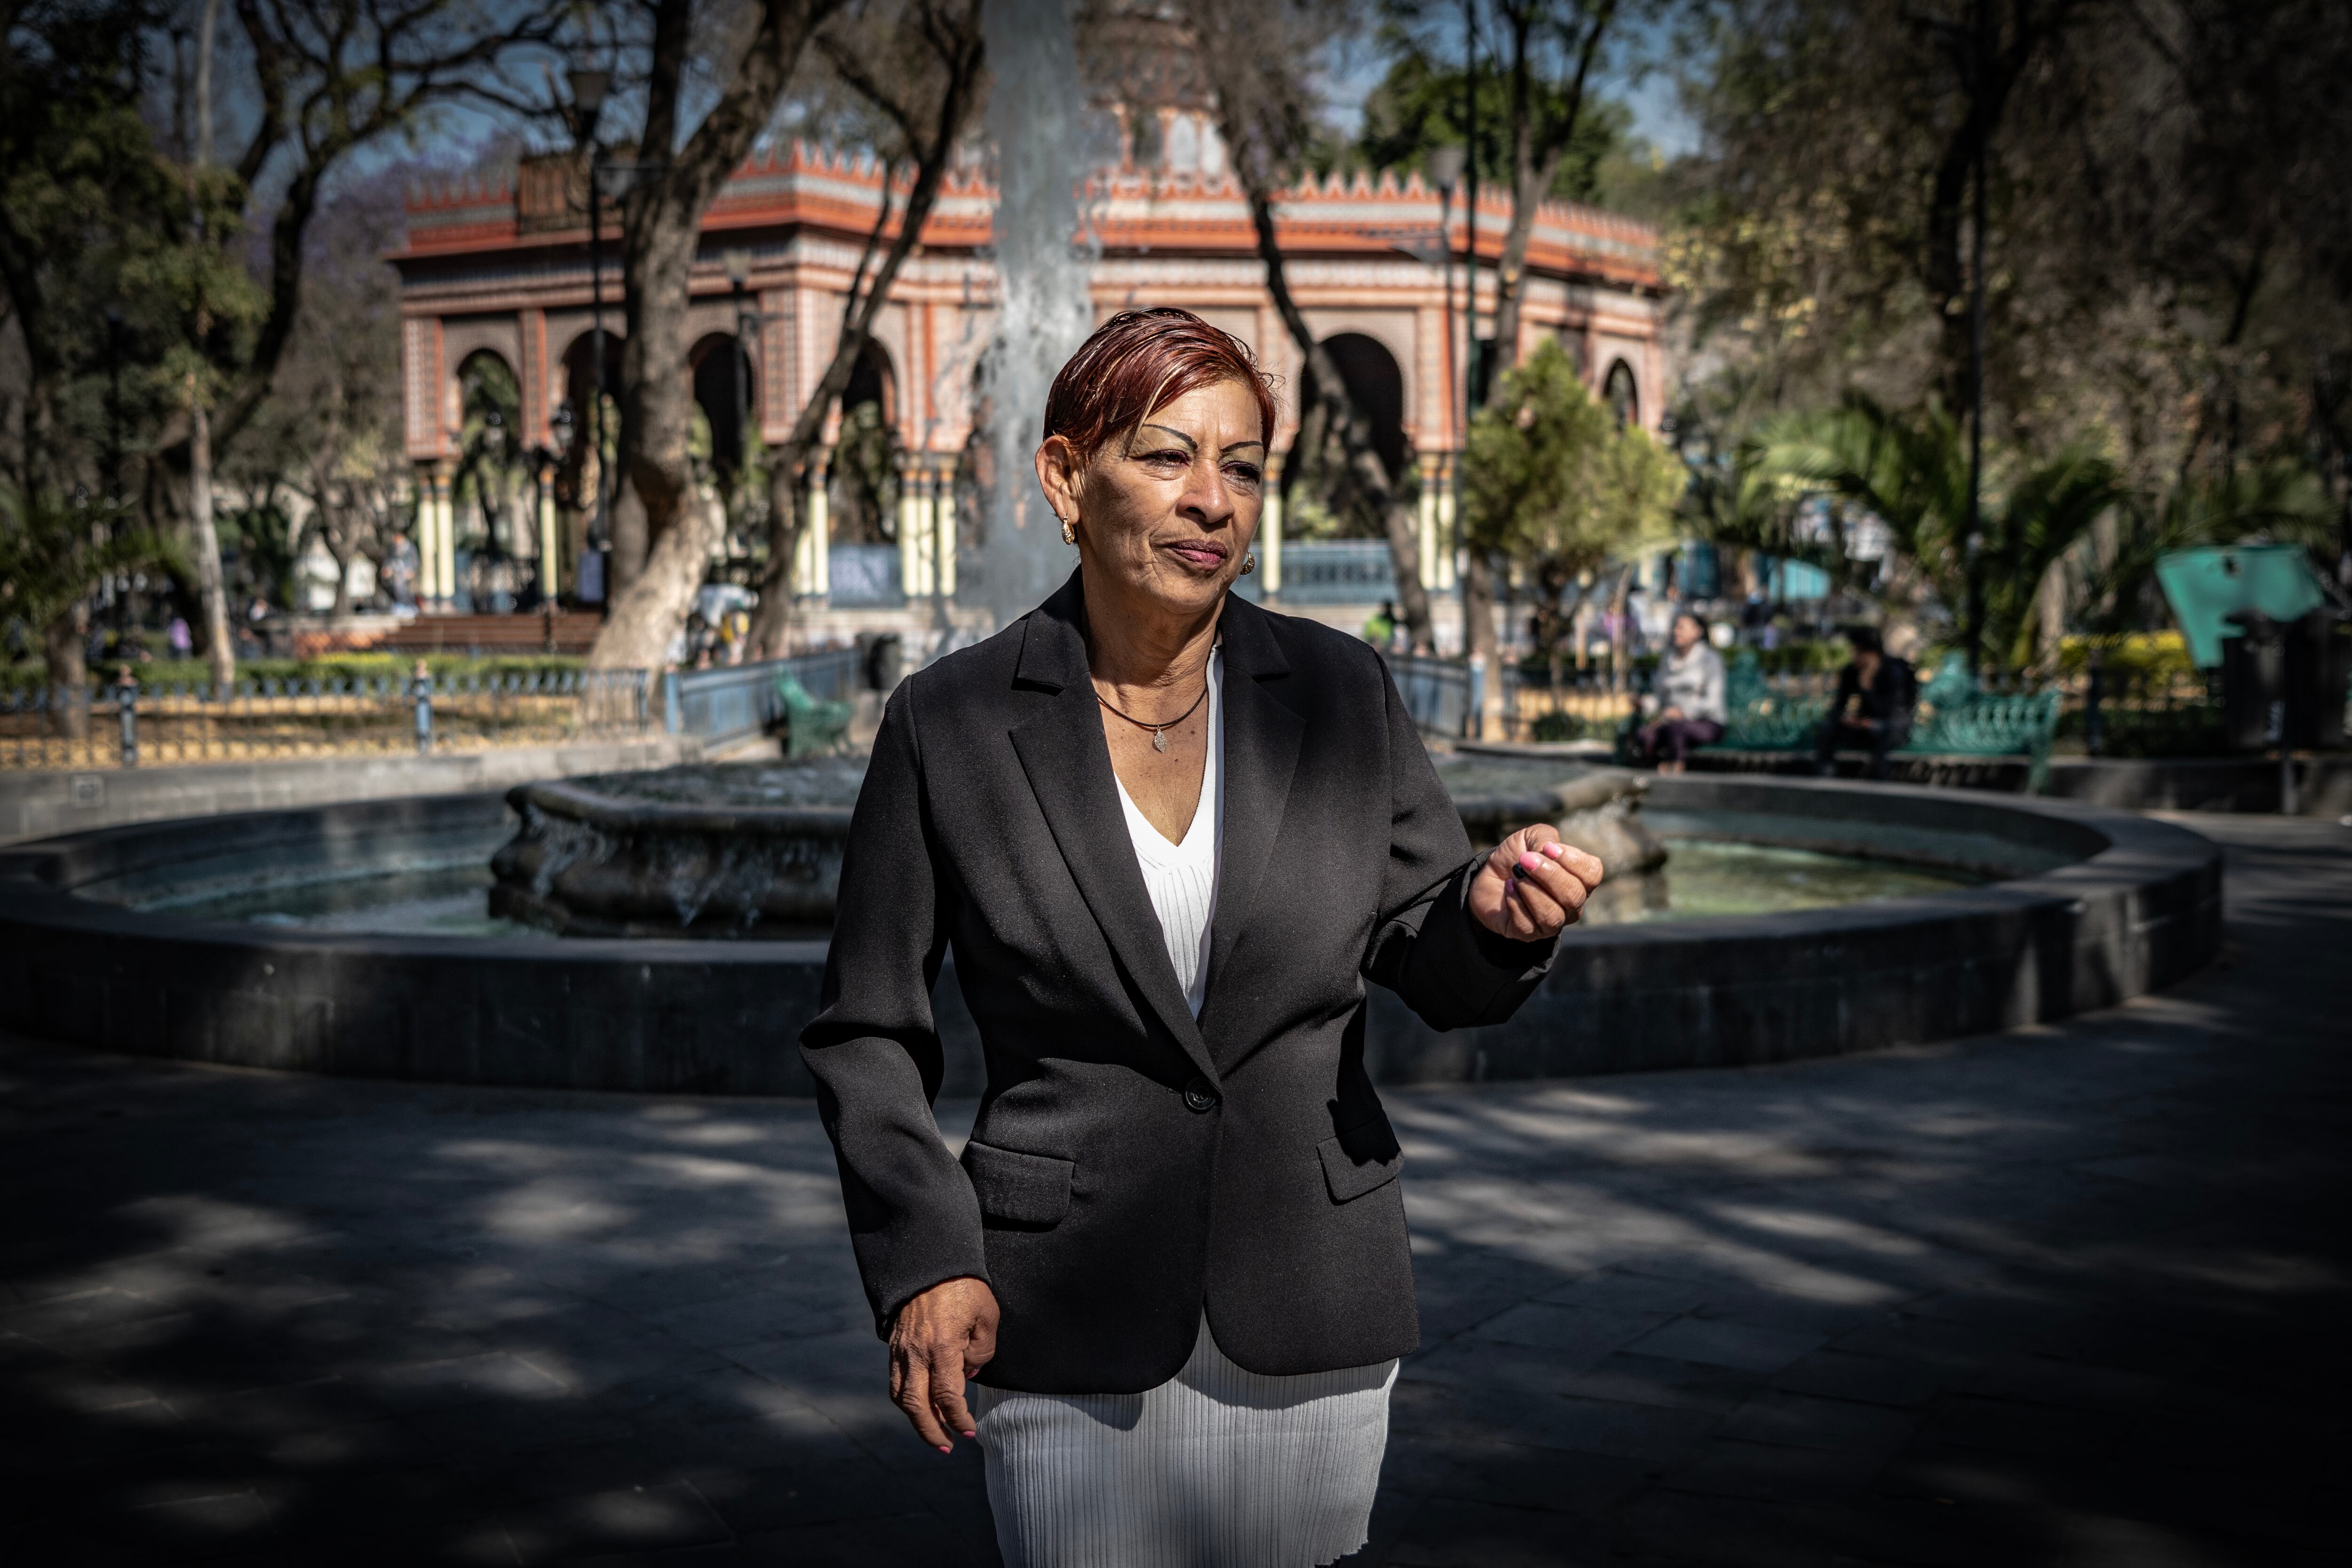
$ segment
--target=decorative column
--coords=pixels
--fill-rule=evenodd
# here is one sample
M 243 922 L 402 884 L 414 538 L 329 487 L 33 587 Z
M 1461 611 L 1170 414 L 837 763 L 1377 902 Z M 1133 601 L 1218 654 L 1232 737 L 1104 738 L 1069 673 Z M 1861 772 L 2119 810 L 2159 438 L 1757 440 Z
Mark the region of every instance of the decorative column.
M 1433 591 L 1454 592 L 1459 581 L 1459 538 L 1456 481 L 1459 474 L 1458 454 L 1441 454 L 1436 460 L 1436 476 L 1433 481 L 1436 493 L 1436 570 L 1433 577 L 1425 578 L 1425 584 Z
M 902 591 L 908 598 L 927 596 L 934 592 L 926 474 L 919 465 L 910 465 L 902 475 L 898 524 Z
M 540 580 L 544 593 L 551 597 L 554 595 L 561 567 L 557 515 L 551 483 L 538 484 L 538 528 L 540 560 Z
M 820 453 L 808 467 L 802 527 L 796 545 L 793 576 L 793 592 L 803 597 L 824 597 L 829 595 L 830 530 L 826 458 Z
M 936 574 L 936 590 L 942 597 L 951 597 L 957 590 L 957 518 L 952 470 L 942 465 L 932 472 L 932 488 L 934 496 L 932 540 Z
M 438 462 L 428 460 L 418 465 L 417 499 L 415 530 L 418 565 L 415 591 L 420 609 L 444 607 L 444 549 L 441 521 L 441 483 Z
M 1439 460 L 1433 456 L 1424 455 L 1416 459 L 1420 478 L 1416 521 L 1417 571 L 1425 590 L 1434 591 L 1440 586 L 1438 577 L 1443 542 L 1439 520 Z
M 1265 595 L 1271 597 L 1279 594 L 1282 584 L 1283 500 L 1280 485 L 1282 462 L 1279 457 L 1270 457 L 1264 475 L 1265 495 L 1255 547 Z
M 520 403 L 520 428 L 516 435 L 517 442 L 525 448 L 548 447 L 553 439 L 549 393 L 550 375 L 545 310 L 532 309 L 519 312 L 520 360 L 516 368 Z
M 444 608 L 451 607 L 455 600 L 457 577 L 454 522 L 454 482 L 436 478 L 436 514 L 438 531 L 436 597 Z
M 428 461 L 415 464 L 415 504 L 412 531 L 417 563 L 415 595 L 420 611 L 428 605 L 436 590 L 437 576 L 435 563 L 437 537 L 433 510 L 433 465 Z

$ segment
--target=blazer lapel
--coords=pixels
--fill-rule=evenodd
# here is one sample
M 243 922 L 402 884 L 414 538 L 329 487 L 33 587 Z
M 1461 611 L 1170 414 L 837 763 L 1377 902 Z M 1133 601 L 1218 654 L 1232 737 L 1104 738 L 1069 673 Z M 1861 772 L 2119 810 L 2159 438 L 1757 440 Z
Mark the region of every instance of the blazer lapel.
M 1305 722 L 1262 688 L 1260 682 L 1289 674 L 1289 668 L 1265 623 L 1265 613 L 1239 597 L 1229 597 L 1221 623 L 1224 647 L 1224 793 L 1221 862 L 1212 937 L 1204 1016 L 1215 1005 L 1216 983 L 1251 918 L 1286 807 L 1302 742 Z
M 1081 612 L 1076 577 L 1030 617 L 1015 680 L 1056 689 L 1057 695 L 1045 708 L 1009 731 L 1010 739 L 1067 868 L 1111 947 L 1152 1010 L 1198 1070 L 1214 1082 L 1219 1076 L 1176 977 L 1128 831 L 1076 622 Z

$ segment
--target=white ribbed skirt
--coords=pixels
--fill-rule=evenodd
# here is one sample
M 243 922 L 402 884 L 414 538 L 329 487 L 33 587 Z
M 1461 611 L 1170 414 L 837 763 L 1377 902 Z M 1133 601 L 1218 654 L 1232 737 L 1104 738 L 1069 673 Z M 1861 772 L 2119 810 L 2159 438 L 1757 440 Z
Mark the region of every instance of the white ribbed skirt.
M 1294 1376 L 1265 1376 L 1236 1366 L 1218 1348 L 1204 1319 L 1188 1363 L 1168 1383 L 1139 1394 L 1055 1395 L 970 1388 L 999 1544 L 1007 1568 L 1318 1568 L 1363 1546 L 1385 1449 L 1389 1401 L 1399 1363 Z

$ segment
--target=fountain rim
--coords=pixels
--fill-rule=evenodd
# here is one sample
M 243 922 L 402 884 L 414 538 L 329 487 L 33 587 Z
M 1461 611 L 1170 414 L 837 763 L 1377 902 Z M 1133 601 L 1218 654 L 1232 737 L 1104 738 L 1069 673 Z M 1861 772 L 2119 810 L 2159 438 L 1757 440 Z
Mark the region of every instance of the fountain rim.
M 257 853 L 323 846 L 354 867 L 371 848 L 456 831 L 492 837 L 511 820 L 502 794 L 488 792 L 115 826 L 0 849 L 0 1026 L 66 1045 L 150 1057 L 344 1077 L 658 1094 L 807 1095 L 816 1087 L 790 1040 L 822 1006 L 827 942 L 715 942 L 678 938 L 475 938 L 295 931 L 138 910 L 76 891 L 185 862 L 191 874 Z M 1812 910 L 1570 931 L 1551 975 L 1509 1024 L 1434 1036 L 1388 993 L 1368 987 L 1367 1037 L 1381 1083 L 1575 1077 L 1620 1071 L 1755 1065 L 2000 1030 L 2107 1005 L 2172 984 L 2210 961 L 2221 946 L 2221 848 L 2188 829 L 2086 805 L 1827 782 L 1686 777 L 1653 784 L 1659 808 L 1809 816 L 1827 839 L 1857 813 L 1875 815 L 1878 827 L 2007 837 L 2041 855 L 2080 848 L 2075 862 L 1986 886 Z M 982 1047 L 957 986 L 937 991 L 938 1027 L 966 1093 Z M 245 835 L 190 848 L 195 825 Z
M 846 838 L 854 807 L 817 805 L 703 805 L 614 795 L 587 788 L 572 781 L 558 780 L 520 784 L 506 793 L 506 803 L 520 815 L 527 807 L 605 829 L 657 828 L 680 833 Z
M 291 817 L 374 817 L 387 812 L 476 812 L 500 799 L 510 811 L 542 790 L 595 801 L 608 799 L 556 781 L 494 792 L 329 804 L 311 807 L 126 824 L 0 847 L 0 890 L 11 894 L 0 927 L 46 906 L 31 923 L 70 926 L 97 936 L 148 935 L 252 952 L 568 963 L 584 960 L 746 964 L 810 963 L 830 949 L 827 941 L 793 939 L 734 942 L 662 937 L 444 936 L 298 930 L 196 917 L 91 899 L 74 890 L 100 875 L 61 885 L 62 863 L 200 823 L 232 826 L 284 824 Z M 1906 801 L 2058 822 L 2081 833 L 2082 858 L 2045 870 L 1942 891 L 1781 911 L 1570 928 L 1562 943 L 1578 951 L 1689 944 L 1711 939 L 1832 939 L 2022 908 L 2055 898 L 2072 900 L 2156 868 L 2150 858 L 2183 870 L 2182 851 L 2201 847 L 2218 864 L 2219 847 L 2188 829 L 2095 806 L 2030 797 L 1963 797 L 1927 786 L 1864 785 L 1835 781 L 1687 775 L 1646 781 L 1661 810 L 1705 810 L 1672 798 L 1698 793 L 1769 797 L 1787 792 L 1884 805 Z M 838 812 L 845 830 L 851 808 L 791 808 L 775 813 Z M 1924 857 L 1914 863 L 1955 865 Z

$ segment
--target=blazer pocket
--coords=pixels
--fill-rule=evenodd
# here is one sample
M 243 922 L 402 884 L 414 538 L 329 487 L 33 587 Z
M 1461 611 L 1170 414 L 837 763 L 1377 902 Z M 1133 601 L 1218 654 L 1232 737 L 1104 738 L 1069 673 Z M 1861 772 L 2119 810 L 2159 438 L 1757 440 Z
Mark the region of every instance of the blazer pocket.
M 1403 1163 L 1403 1154 L 1389 1122 L 1383 1116 L 1323 1141 L 1317 1146 L 1333 1202 L 1347 1203 L 1397 1179 Z
M 1023 1152 L 970 1141 L 961 1158 L 985 1218 L 1015 1225 L 1047 1226 L 1059 1223 L 1069 1207 L 1075 1161 Z

